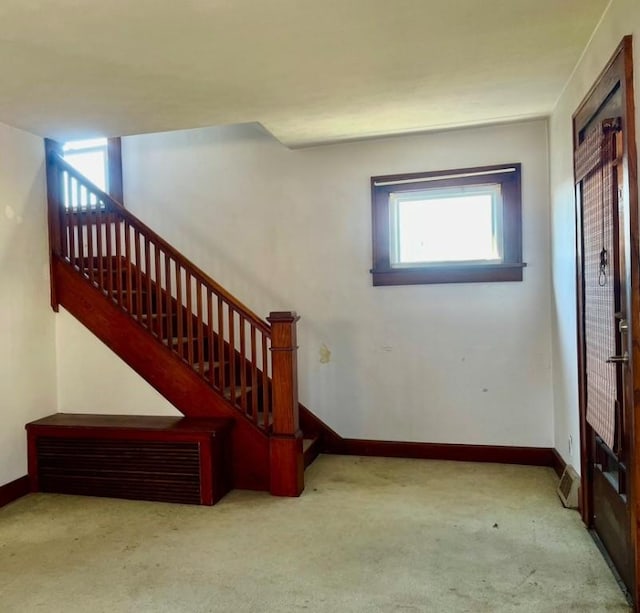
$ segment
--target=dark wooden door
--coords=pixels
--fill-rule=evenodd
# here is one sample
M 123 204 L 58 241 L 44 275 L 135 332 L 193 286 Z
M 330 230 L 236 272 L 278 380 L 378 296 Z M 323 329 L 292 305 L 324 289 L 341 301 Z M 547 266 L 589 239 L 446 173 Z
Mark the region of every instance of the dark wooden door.
M 635 439 L 634 400 L 637 384 L 634 368 L 636 347 L 638 290 L 637 278 L 637 192 L 630 179 L 635 178 L 635 141 L 633 121 L 633 92 L 630 80 L 630 40 L 625 39 L 612 61 L 574 116 L 574 151 L 577 216 L 577 255 L 579 359 L 582 466 L 582 511 L 584 520 L 607 555 L 630 595 L 636 600 L 636 498 L 634 457 Z

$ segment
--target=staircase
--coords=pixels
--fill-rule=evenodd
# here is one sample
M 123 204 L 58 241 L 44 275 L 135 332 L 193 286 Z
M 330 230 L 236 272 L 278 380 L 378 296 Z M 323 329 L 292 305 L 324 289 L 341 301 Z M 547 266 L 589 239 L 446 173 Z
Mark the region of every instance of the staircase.
M 57 143 L 46 140 L 49 228 L 51 256 L 51 302 L 55 311 L 61 305 L 126 362 L 186 416 L 191 418 L 232 417 L 235 423 L 232 431 L 231 476 L 234 488 L 265 490 L 280 496 L 298 496 L 304 488 L 304 470 L 334 434 L 298 403 L 296 330 L 297 315 L 293 312 L 273 312 L 264 321 L 110 196 L 100 190 L 61 158 Z M 303 439 L 300 420 L 307 431 L 307 439 Z

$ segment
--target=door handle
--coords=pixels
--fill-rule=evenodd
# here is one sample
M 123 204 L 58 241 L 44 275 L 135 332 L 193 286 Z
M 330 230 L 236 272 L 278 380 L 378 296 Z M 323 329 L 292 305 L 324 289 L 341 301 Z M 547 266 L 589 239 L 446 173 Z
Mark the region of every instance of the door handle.
M 626 351 L 623 355 L 619 356 L 611 356 L 605 361 L 608 363 L 623 363 L 625 364 L 629 362 L 629 355 Z

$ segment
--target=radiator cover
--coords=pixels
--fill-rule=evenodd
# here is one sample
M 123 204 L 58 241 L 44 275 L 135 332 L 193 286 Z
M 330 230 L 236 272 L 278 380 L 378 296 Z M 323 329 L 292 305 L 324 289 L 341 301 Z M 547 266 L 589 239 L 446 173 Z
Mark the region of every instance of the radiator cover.
M 32 490 L 46 492 L 196 504 L 213 504 L 230 489 L 229 436 L 230 425 L 225 419 L 221 421 L 166 418 L 118 418 L 114 416 L 75 416 L 59 414 L 27 425 L 29 448 L 29 471 Z
M 195 442 L 146 441 L 134 440 L 69 439 L 53 437 L 40 437 L 37 441 L 39 491 L 87 495 L 200 504 L 200 477 L 199 444 Z

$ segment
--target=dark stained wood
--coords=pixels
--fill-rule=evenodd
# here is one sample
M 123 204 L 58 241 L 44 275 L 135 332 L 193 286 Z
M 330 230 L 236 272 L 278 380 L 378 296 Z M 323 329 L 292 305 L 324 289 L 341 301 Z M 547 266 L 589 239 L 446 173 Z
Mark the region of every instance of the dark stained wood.
M 246 414 L 247 410 L 247 374 L 245 366 L 247 361 L 246 350 L 246 328 L 244 319 L 240 314 L 239 319 L 239 333 L 240 359 L 239 363 L 240 365 L 239 369 L 240 373 L 240 393 L 241 405 Z
M 205 347 L 204 340 L 204 325 L 203 312 L 202 289 L 202 284 L 198 280 L 196 283 L 196 303 L 197 307 L 196 311 L 197 315 L 196 319 L 197 335 L 197 354 L 198 371 L 203 378 L 205 374 L 204 369 L 204 351 Z
M 154 324 L 162 322 L 156 322 L 152 316 L 154 313 L 151 301 L 152 299 L 152 284 L 151 257 L 151 244 L 148 238 L 144 237 L 144 274 L 146 282 L 145 291 L 145 292 L 138 292 L 144 297 L 143 306 L 144 311 L 148 318 L 147 321 L 148 330 L 153 334 L 154 330 Z
M 268 370 L 267 363 L 268 359 L 267 338 L 265 334 L 261 332 L 262 369 L 261 374 L 262 402 L 263 410 L 263 427 L 266 431 L 269 427 L 271 416 L 270 390 L 269 389 Z
M 177 354 L 149 334 L 114 303 L 106 299 L 101 292 L 76 273 L 68 263 L 56 259 L 54 263 L 55 279 L 62 289 L 60 304 L 75 317 L 184 414 L 190 417 L 204 417 L 215 416 L 236 418 L 236 424 L 232 436 L 234 488 L 265 490 L 269 488 L 269 438 L 247 419 L 238 419 L 238 411 L 222 396 L 214 393 L 205 380 L 194 370 L 186 367 Z
M 273 434 L 270 438 L 270 490 L 271 495 L 292 497 L 299 496 L 304 488 L 304 461 L 302 432 L 298 431 L 295 435 L 289 436 Z
M 211 505 L 218 501 L 230 488 L 230 432 L 234 424 L 232 419 L 97 415 L 57 414 L 27 424 L 26 429 L 30 447 L 36 449 L 28 468 L 39 491 L 167 501 Z
M 95 269 L 94 262 L 93 234 L 93 226 L 91 216 L 87 216 L 87 221 L 88 223 L 84 226 L 86 230 L 87 242 L 87 256 L 88 262 L 87 264 L 89 280 L 93 283 L 95 279 L 94 274 Z
M 302 446 L 302 433 L 299 427 L 298 390 L 297 383 L 297 343 L 296 324 L 299 318 L 294 312 L 272 312 L 267 319 L 271 325 L 272 379 L 272 434 L 270 438 L 271 492 L 276 495 L 293 496 L 299 495 L 304 487 L 304 470 Z
M 640 258 L 640 226 L 638 161 L 633 63 L 633 42 L 631 36 L 626 36 L 622 43 L 624 59 L 624 70 L 623 89 L 625 108 L 626 123 L 623 127 L 625 156 L 623 160 L 622 172 L 626 179 L 623 197 L 628 203 L 630 234 L 629 246 L 630 256 L 629 276 L 627 280 L 628 287 L 632 288 L 630 299 L 630 310 L 632 314 L 631 327 L 631 396 L 634 400 L 625 416 L 628 423 L 629 439 L 627 443 L 629 447 L 630 523 L 630 536 L 634 569 L 632 598 L 637 608 L 640 603 L 640 529 L 638 525 L 640 521 L 640 424 L 637 417 L 636 402 L 640 395 L 640 272 L 638 265 Z
M 415 285 L 420 284 L 474 283 L 523 281 L 523 269 L 527 264 L 511 264 L 481 265 L 475 265 L 459 266 L 455 265 L 431 266 L 427 268 L 397 269 L 386 271 L 372 271 L 374 286 Z
M 50 266 L 50 300 L 52 308 L 56 313 L 60 309 L 57 300 L 54 276 L 52 272 L 53 260 L 53 255 L 62 252 L 62 231 L 60 219 L 63 206 L 59 196 L 62 192 L 62 187 L 59 183 L 59 174 L 54 166 L 48 162 L 54 155 L 58 155 L 62 152 L 60 144 L 51 139 L 45 139 L 45 154 L 47 162 L 46 170 L 47 176 L 47 200 Z
M 194 351 L 193 320 L 191 317 L 187 317 L 186 323 L 187 345 L 187 360 L 192 367 L 194 363 Z M 187 313 L 192 313 L 192 278 L 188 270 L 185 270 L 185 280 L 186 302 L 186 309 Z
M 627 544 L 628 535 L 626 526 L 628 519 L 627 509 L 620 498 L 607 496 L 607 490 L 610 486 L 606 479 L 600 471 L 594 471 L 593 487 L 595 496 L 604 501 L 593 518 L 593 526 L 601 540 L 609 544 L 605 549 L 613 562 L 616 569 L 620 574 L 626 586 L 633 585 L 633 563 L 628 558 L 631 551 Z
M 506 282 L 523 280 L 522 242 L 521 163 L 493 166 L 371 177 L 372 209 L 372 234 L 373 266 L 371 272 L 374 286 L 382 286 L 445 283 Z M 503 235 L 504 243 L 503 262 L 499 264 L 449 264 L 395 268 L 391 266 L 389 227 L 389 196 L 393 192 L 424 190 L 442 187 L 453 187 L 490 183 L 500 183 L 503 197 Z M 514 168 L 512 172 L 498 172 L 507 168 Z M 479 172 L 494 173 L 469 176 Z
M 0 486 L 0 508 L 27 494 L 30 492 L 30 488 L 29 477 L 26 475 L 15 480 Z
M 274 367 L 268 349 L 273 348 L 272 327 L 218 285 L 128 211 L 121 204 L 89 182 L 57 155 L 51 154 L 47 164 L 55 168 L 59 176 L 67 176 L 77 189 L 87 193 L 87 202 L 99 208 L 78 219 L 79 236 L 83 232 L 90 243 L 86 253 L 79 253 L 77 270 L 108 299 L 109 305 L 120 311 L 107 330 L 107 306 L 91 302 L 99 300 L 93 295 L 88 297 L 86 286 L 72 281 L 65 260 L 76 264 L 63 249 L 55 254 L 56 280 L 63 280 L 70 311 L 111 347 L 185 414 L 206 414 L 212 409 L 196 408 L 174 398 L 184 398 L 186 391 L 178 375 L 151 371 L 151 357 L 165 351 L 173 357 L 172 367 L 184 370 L 188 364 L 188 379 L 199 378 L 198 396 L 204 398 L 203 382 L 214 400 L 208 403 L 226 411 L 232 409 L 262 435 L 259 451 L 268 450 L 268 438 L 273 430 L 281 439 L 271 457 L 285 468 L 285 474 L 278 478 L 284 485 L 275 485 L 274 491 L 299 493 L 299 480 L 296 475 L 303 458 L 298 444 L 297 383 L 295 355 L 278 357 L 279 366 Z M 111 255 L 104 261 L 104 242 L 110 243 L 107 224 L 115 225 L 116 240 L 115 263 Z M 256 471 L 263 488 L 270 485 L 264 478 L 269 469 L 264 462 Z M 272 408 L 276 398 L 283 399 L 289 394 L 290 398 L 281 403 L 276 417 Z M 142 341 L 141 333 L 146 332 L 155 338 Z M 258 347 L 262 349 L 260 371 L 257 362 Z M 284 461 L 285 448 L 295 455 Z M 124 228 L 124 248 L 121 242 L 121 228 Z M 268 375 L 269 371 L 276 377 L 274 382 Z M 282 373 L 287 380 L 277 381 Z M 214 300 L 218 310 L 214 316 Z M 276 325 L 285 326 L 284 319 Z
M 316 438 L 320 440 L 320 444 L 322 451 L 329 453 L 340 453 L 344 439 L 311 411 L 299 402 L 299 414 L 300 426 L 306 437 Z
M 299 431 L 298 391 L 297 382 L 297 345 L 296 324 L 299 319 L 295 312 L 272 312 L 267 319 L 271 325 L 272 333 L 271 339 L 272 365 L 273 434 L 294 435 Z
M 256 329 L 252 327 L 250 329 L 250 340 L 251 362 L 251 372 L 250 379 L 252 388 L 251 401 L 251 411 L 254 423 L 258 424 L 258 399 L 259 395 L 258 392 L 257 359 Z
M 625 404 L 622 420 L 624 431 L 619 441 L 628 456 L 625 466 L 627 471 L 628 499 L 626 507 L 606 493 L 611 491 L 611 486 L 595 467 L 596 453 L 594 432 L 586 420 L 586 394 L 584 312 L 583 258 L 581 237 L 582 227 L 580 183 L 576 188 L 576 258 L 579 386 L 581 471 L 580 506 L 583 520 L 588 527 L 596 529 L 627 586 L 637 607 L 640 600 L 640 547 L 638 529 L 640 517 L 640 471 L 638 465 L 638 451 L 640 447 L 640 428 L 636 418 L 636 406 L 640 393 L 640 300 L 639 240 L 637 154 L 635 132 L 635 109 L 633 85 L 632 36 L 626 36 L 573 116 L 574 149 L 581 142 L 586 128 L 603 107 L 613 91 L 619 88 L 623 100 L 621 134 L 616 143 L 622 146 L 615 164 L 621 191 L 618 209 L 620 214 L 621 240 L 627 243 L 621 252 L 620 267 L 625 271 L 621 283 L 625 290 L 621 292 L 621 304 L 628 323 L 630 340 L 628 375 L 623 376 Z M 626 526 L 626 546 L 615 524 Z M 629 556 L 618 549 L 625 546 L 630 549 Z M 601 508 L 596 512 L 596 495 Z
M 152 416 L 144 415 L 81 414 L 73 413 L 56 413 L 28 423 L 25 427 L 27 431 L 37 428 L 39 432 L 50 434 L 48 428 L 60 429 L 69 427 L 73 432 L 68 436 L 82 436 L 86 434 L 85 429 L 99 428 L 103 435 L 107 431 L 113 431 L 108 435 L 114 439 L 127 437 L 134 431 L 142 433 L 153 431 L 164 431 L 170 436 L 210 433 L 215 436 L 217 431 L 231 429 L 234 425 L 234 421 L 227 418 L 215 417 Z
M 179 314 L 183 309 L 182 271 L 181 266 L 176 261 L 176 306 L 175 313 Z M 184 348 L 183 325 L 183 318 L 178 315 L 176 325 L 176 330 L 178 346 L 178 354 L 180 358 L 184 358 Z
M 163 337 L 162 328 L 163 315 L 165 311 L 163 307 L 162 280 L 161 255 L 159 249 L 155 248 L 154 251 L 154 273 L 155 291 L 154 295 L 155 305 L 155 311 L 157 315 L 157 328 L 156 332 L 159 339 Z
M 232 307 L 229 303 L 227 306 L 229 333 L 229 349 L 228 353 L 229 365 L 229 396 L 234 406 L 236 402 L 236 362 L 234 358 L 232 348 L 235 348 L 235 314 Z
M 560 477 L 564 471 L 566 467 L 566 463 L 562 457 L 556 449 L 552 449 L 552 465 L 557 475 Z
M 226 385 L 225 378 L 224 351 L 224 338 L 223 334 L 224 328 L 224 314 L 222 297 L 218 296 L 217 304 L 218 330 L 218 359 L 219 363 L 218 374 L 218 387 L 220 390 L 224 390 Z
M 140 232 L 136 229 L 134 232 L 134 249 L 136 273 L 135 286 L 137 291 L 136 294 L 136 304 L 135 311 L 138 322 L 142 323 L 142 314 L 143 310 L 142 305 L 142 271 L 141 248 L 140 242 L 141 238 Z
M 267 323 L 239 300 L 166 241 L 109 195 L 101 191 L 58 155 L 53 152 L 48 159 L 48 163 L 57 167 L 67 173 L 81 184 L 87 187 L 103 201 L 109 212 L 117 215 L 120 220 L 126 222 L 140 234 L 147 238 L 160 248 L 162 252 L 170 254 L 177 263 L 189 272 L 192 277 L 211 289 L 217 295 L 221 296 L 226 303 L 232 304 L 236 312 L 242 313 L 247 319 L 251 320 L 256 327 L 269 334 L 270 330 Z M 62 254 L 61 248 L 55 254 Z
M 109 138 L 107 142 L 107 156 L 109 195 L 118 202 L 124 205 L 123 182 L 122 156 L 121 149 L 121 139 L 117 137 L 115 138 Z
M 304 467 L 305 469 L 312 464 L 315 460 L 321 453 L 321 442 L 320 438 L 303 438 L 303 447 Z
M 304 406 L 299 405 L 301 426 L 306 436 L 319 441 L 318 453 L 388 457 L 498 463 L 516 464 L 552 467 L 559 475 L 564 469 L 564 461 L 555 449 L 544 447 L 527 447 L 451 444 L 420 442 L 402 442 L 343 438 Z
M 340 445 L 327 452 L 348 455 L 408 458 L 473 462 L 483 462 L 542 466 L 554 467 L 553 451 L 551 448 L 535 447 L 493 446 L 457 444 L 424 443 L 354 439 L 343 439 Z
M 102 240 L 104 225 L 102 221 L 102 214 L 99 208 L 96 212 L 96 252 L 99 283 L 102 287 L 104 276 L 104 264 L 103 260 L 104 256 L 103 249 L 103 240 Z
M 164 295 L 166 303 L 165 312 L 167 316 L 167 339 L 168 343 L 172 342 L 174 337 L 173 326 L 173 316 L 174 308 L 173 310 L 174 301 L 172 297 L 172 267 L 171 263 L 172 261 L 171 257 L 165 254 L 165 267 L 166 289 Z

